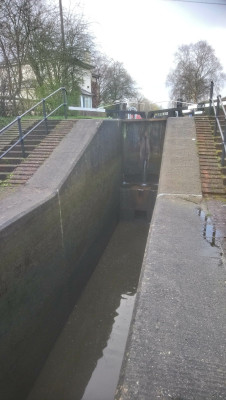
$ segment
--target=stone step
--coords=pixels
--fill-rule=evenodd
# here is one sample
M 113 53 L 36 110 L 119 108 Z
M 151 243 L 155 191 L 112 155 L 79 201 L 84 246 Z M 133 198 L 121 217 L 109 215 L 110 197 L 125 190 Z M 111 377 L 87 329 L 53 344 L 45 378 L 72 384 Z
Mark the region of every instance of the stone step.
M 199 156 L 204 156 L 209 157 L 213 159 L 214 159 L 214 155 L 216 158 L 216 152 L 209 151 L 209 152 L 205 150 L 206 151 L 199 150 L 201 151 L 198 151 Z
M 197 138 L 202 139 L 213 140 L 214 142 L 214 135 L 211 133 L 206 132 L 202 131 L 202 133 L 197 133 Z
M 197 135 L 197 141 L 201 141 L 202 142 L 206 141 L 208 142 L 215 143 L 214 137 L 212 136 Z
M 44 155 L 38 155 L 37 157 L 33 157 L 32 159 L 32 163 L 34 161 L 38 161 L 39 162 L 45 160 L 47 157 Z
M 15 164 L 0 164 L 0 172 L 10 172 L 14 170 L 15 168 Z
M 13 173 L 11 177 L 11 179 L 15 179 L 17 180 L 21 179 L 23 180 L 27 179 L 27 180 L 33 175 L 34 171 L 29 171 L 31 172 L 26 171 L 22 171 L 18 172 L 18 170 L 15 174 Z
M 75 121 L 61 121 L 56 127 L 56 121 L 47 127 L 53 126 L 53 130 L 46 134 L 43 125 L 33 131 L 24 139 L 26 158 L 21 158 L 21 147 L 19 152 L 16 147 L 9 153 L 9 157 L 4 157 L 0 162 L 0 167 L 3 166 L 2 171 L 2 180 L 6 179 L 7 176 L 7 183 L 14 185 L 23 184 L 32 176 L 39 167 L 49 156 L 56 147 L 69 131 L 73 125 Z M 7 174 L 10 169 L 10 175 L 7 175 L 6 170 Z M 6 168 L 9 164 L 9 169 Z
M 22 153 L 21 149 L 20 151 L 15 151 L 11 150 L 7 155 L 7 158 L 19 158 L 21 157 L 22 159 Z M 25 151 L 25 155 L 27 156 L 26 149 Z M 4 158 L 0 160 L 2 160 L 5 158 L 3 157 Z
M 223 176 L 219 168 L 218 170 L 210 168 L 209 169 L 205 168 L 200 168 L 200 172 L 202 176 L 206 178 L 215 180 L 216 179 L 221 179 L 221 181 Z
M 17 164 L 21 163 L 22 160 L 23 162 L 24 158 L 20 157 L 5 157 L 1 159 L 1 164 Z
M 216 149 L 215 145 L 214 145 L 210 143 L 200 143 L 199 141 L 198 146 L 199 150 L 205 151 L 203 150 L 214 151 L 215 153 Z
M 215 142 L 214 139 L 214 137 L 212 136 L 201 135 L 197 135 L 197 141 L 209 141 L 213 143 Z
M 7 135 L 7 136 L 2 135 L 0 138 L 0 144 L 2 144 L 2 142 L 8 142 L 10 140 L 14 140 L 19 138 L 19 136 L 17 135 L 9 135 L 11 136 Z
M 27 181 L 27 179 L 10 179 L 10 185 L 21 185 L 26 183 Z
M 216 143 L 216 148 L 217 150 L 221 150 L 222 153 L 223 147 L 223 143 L 222 142 L 220 143 Z
M 2 181 L 6 180 L 10 172 L 7 172 L 3 173 L 5 172 L 0 172 L 0 181 Z
M 196 125 L 199 126 L 205 126 L 209 128 L 212 127 L 212 123 L 215 124 L 215 120 L 211 123 L 209 120 L 209 119 L 205 120 L 195 120 Z
M 202 131 L 212 132 L 212 128 L 209 123 L 205 124 L 197 124 L 196 122 L 196 129 L 199 131 L 203 130 Z
M 205 186 L 207 186 L 213 188 L 224 188 L 223 179 L 205 179 L 205 177 L 202 181 L 202 185 Z
M 203 145 L 198 144 L 198 151 L 201 152 L 199 151 L 205 152 L 205 150 L 208 154 L 212 155 L 211 154 L 216 157 L 217 148 L 216 150 L 215 146 L 205 146 L 202 144 Z
M 222 180 L 221 182 L 217 181 L 215 182 L 214 180 L 213 182 L 209 180 L 210 181 L 204 181 L 202 182 L 202 186 L 208 188 L 212 188 L 212 189 L 214 188 L 221 189 L 225 190 L 226 188 L 224 186 Z
M 37 169 L 40 165 L 39 163 L 38 165 L 34 166 L 24 166 L 22 165 L 17 167 L 16 170 L 17 173 L 26 172 L 24 173 L 31 171 L 36 171 Z
M 29 138 L 25 138 L 24 141 L 24 145 L 27 146 L 34 146 L 40 144 L 43 139 L 44 138 L 39 139 L 41 138 L 37 138 L 27 137 Z
M 220 171 L 219 164 L 217 163 L 210 163 L 203 161 L 201 162 L 200 163 L 200 167 L 203 168 L 208 168 Z
M 31 145 L 33 144 L 28 144 L 24 142 L 24 147 L 25 151 L 30 152 L 35 149 L 36 145 L 35 144 Z M 23 151 L 21 149 L 21 145 L 19 144 L 17 145 L 9 152 L 14 151 L 21 151 L 19 152 Z
M 202 191 L 204 195 L 214 195 L 225 196 L 226 192 L 224 189 L 213 188 L 203 187 L 202 186 Z
M 213 133 L 214 132 L 213 128 L 215 125 L 215 120 L 212 125 L 208 117 L 202 117 L 203 119 L 205 118 L 205 123 L 199 117 L 199 121 L 195 116 L 197 142 L 199 159 L 200 169 L 201 182 L 202 186 L 202 191 L 204 195 L 208 195 L 212 194 L 219 195 L 225 195 L 226 193 L 225 182 L 226 180 L 224 176 L 222 176 L 222 171 L 219 166 L 219 157 L 221 152 L 219 146 L 219 136 L 214 136 Z
M 216 157 L 211 157 L 213 158 L 202 156 L 199 161 L 200 161 L 200 165 L 214 165 L 218 166 L 219 163 Z
M 59 140 L 56 140 L 52 141 L 44 141 L 39 144 L 37 148 L 36 146 L 36 149 L 39 148 L 37 149 L 48 148 L 54 147 L 61 141 Z
M 198 125 L 196 122 L 196 128 L 198 131 L 202 131 L 200 130 L 211 132 L 212 130 L 212 128 L 209 123 L 203 124 L 198 123 Z
M 26 168 L 32 168 L 40 165 L 40 160 L 38 160 L 28 159 L 27 163 L 26 161 L 18 165 L 20 166 L 18 168 L 21 166 L 21 167 Z
M 222 177 L 222 174 L 220 170 L 218 169 L 209 168 L 205 167 L 201 167 L 200 170 L 201 175 L 217 176 Z
M 201 139 L 214 140 L 214 135 L 211 133 L 204 132 L 202 129 L 202 134 L 200 131 L 200 133 L 198 132 L 196 133 L 197 139 Z
M 216 159 L 216 151 L 215 147 L 213 150 L 211 147 L 201 147 L 201 149 L 199 145 L 198 152 L 201 156 L 203 154 L 207 156 L 208 157 L 214 158 L 215 157 Z
M 29 160 L 33 160 L 38 158 L 43 157 L 49 156 L 52 152 L 53 149 L 49 150 L 41 151 L 38 152 L 38 151 L 35 153 L 29 156 Z

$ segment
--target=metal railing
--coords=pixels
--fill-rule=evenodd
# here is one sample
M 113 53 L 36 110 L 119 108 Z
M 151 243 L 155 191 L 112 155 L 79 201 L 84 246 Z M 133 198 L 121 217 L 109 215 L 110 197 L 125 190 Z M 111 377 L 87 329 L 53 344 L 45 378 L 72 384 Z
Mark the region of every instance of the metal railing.
M 64 107 L 64 114 L 65 120 L 67 117 L 67 96 L 66 89 L 63 87 L 58 89 L 43 99 L 28 110 L 21 115 L 16 117 L 15 119 L 2 129 L 0 131 L 0 135 L 5 132 L 14 125 L 18 125 L 18 134 L 19 138 L 6 150 L 0 155 L 0 159 L 4 157 L 10 151 L 16 146 L 20 143 L 21 145 L 22 156 L 25 157 L 25 152 L 24 139 L 36 128 L 42 123 L 44 122 L 45 124 L 46 133 L 48 134 L 48 118 L 58 110 L 62 107 Z M 29 113 L 35 110 L 35 109 L 42 104 L 42 111 L 43 119 L 36 124 L 27 132 L 23 133 L 21 122 L 22 118 Z M 46 107 L 46 100 L 47 100 L 55 95 L 61 91 L 62 93 L 62 98 L 63 102 L 58 106 L 54 110 L 47 114 Z
M 218 129 L 222 140 L 222 150 L 221 165 L 224 166 L 224 161 L 226 153 L 226 112 L 220 95 L 218 95 L 217 98 L 217 103 L 216 107 L 213 99 L 211 99 L 211 104 L 213 108 L 215 121 L 214 136 L 218 135 L 217 134 L 217 131 Z M 219 118 L 220 106 L 222 109 L 224 114 L 224 118 L 225 124 L 224 129 L 221 125 L 221 123 Z

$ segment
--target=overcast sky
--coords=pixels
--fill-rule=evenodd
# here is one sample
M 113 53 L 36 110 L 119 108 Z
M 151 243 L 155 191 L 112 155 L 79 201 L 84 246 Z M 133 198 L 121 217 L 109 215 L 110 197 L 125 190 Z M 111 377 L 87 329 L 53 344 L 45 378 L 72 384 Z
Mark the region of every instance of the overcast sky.
M 133 2 L 128 0 L 80 0 L 86 20 L 91 22 L 90 26 L 100 50 L 117 61 L 123 62 L 126 69 L 136 82 L 143 95 L 153 102 L 168 101 L 169 97 L 169 91 L 165 84 L 167 74 L 173 66 L 174 54 L 180 45 L 194 43 L 200 40 L 205 40 L 215 49 L 215 53 L 226 71 L 226 0 L 200 0 L 196 3 L 191 3 L 192 0 L 141 0 Z M 62 0 L 63 8 L 70 4 L 74 7 L 75 2 L 70 0 Z M 221 94 L 226 96 L 226 84 Z M 210 4 L 206 3 L 222 3 L 225 5 Z

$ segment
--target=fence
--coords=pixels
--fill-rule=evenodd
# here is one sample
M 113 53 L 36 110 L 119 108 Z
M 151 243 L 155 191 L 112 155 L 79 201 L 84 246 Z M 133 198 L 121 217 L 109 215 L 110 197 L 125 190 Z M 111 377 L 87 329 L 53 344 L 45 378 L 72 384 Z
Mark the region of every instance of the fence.
M 45 124 L 46 133 L 48 133 L 48 118 L 58 110 L 62 107 L 64 108 L 64 114 L 65 120 L 67 117 L 67 98 L 66 89 L 63 87 L 58 89 L 45 98 L 44 98 L 24 113 L 15 119 L 2 129 L 0 131 L 0 135 L 7 131 L 7 130 L 17 124 L 18 130 L 18 138 L 12 145 L 0 155 L 0 159 L 4 157 L 11 150 L 20 143 L 21 145 L 22 156 L 25 157 L 25 152 L 24 139 L 36 128 L 42 123 L 44 122 Z M 34 112 L 41 106 L 42 108 L 42 116 L 44 117 L 27 132 L 23 133 L 22 125 L 21 124 L 22 118 L 32 112 Z M 48 113 L 46 105 L 46 101 L 53 98 L 57 94 L 61 92 L 62 94 L 62 103 L 55 108 L 55 109 Z

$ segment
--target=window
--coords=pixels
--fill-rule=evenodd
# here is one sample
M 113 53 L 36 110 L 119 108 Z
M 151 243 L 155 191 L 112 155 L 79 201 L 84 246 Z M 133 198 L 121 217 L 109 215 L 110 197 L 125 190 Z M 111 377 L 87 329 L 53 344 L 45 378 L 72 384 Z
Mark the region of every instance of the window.
M 89 96 L 82 95 L 81 98 L 81 107 L 86 108 L 92 108 L 92 98 L 93 97 Z

